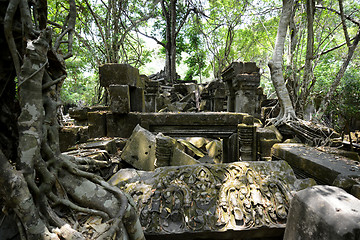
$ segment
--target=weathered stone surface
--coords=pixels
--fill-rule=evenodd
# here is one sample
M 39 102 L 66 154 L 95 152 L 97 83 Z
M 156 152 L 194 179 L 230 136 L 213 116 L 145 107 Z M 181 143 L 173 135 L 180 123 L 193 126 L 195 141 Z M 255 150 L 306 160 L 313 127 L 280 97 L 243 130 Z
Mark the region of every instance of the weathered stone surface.
M 125 161 L 137 169 L 149 171 L 153 171 L 155 168 L 155 153 L 156 139 L 154 134 L 143 128 L 138 124 L 133 131 L 131 136 L 125 146 L 120 157 Z
M 237 132 L 237 127 L 238 123 L 242 123 L 248 115 L 247 114 L 222 112 L 216 113 L 211 112 L 203 113 L 140 113 L 118 114 L 114 114 L 108 111 L 107 116 L 108 122 L 107 120 L 108 131 L 112 132 L 113 136 L 123 137 L 128 138 L 131 134 L 134 127 L 138 124 L 151 131 L 164 133 L 166 136 L 168 131 L 174 135 L 178 134 L 185 136 L 193 136 L 210 137 L 214 135 L 225 136 Z
M 75 128 L 71 128 L 67 127 L 65 128 L 61 128 L 59 132 L 59 143 L 60 151 L 62 152 L 67 151 L 67 149 L 76 144 L 76 138 L 77 140 L 76 134 L 77 136 L 77 131 Z
M 149 81 L 146 82 L 145 93 L 145 112 L 157 112 L 158 108 L 156 98 L 158 97 L 159 91 L 159 82 Z
M 256 64 L 251 62 L 247 63 L 237 62 L 233 62 L 222 72 L 222 76 L 223 80 L 227 84 L 228 94 L 227 110 L 230 112 L 238 112 L 247 113 L 252 115 L 260 119 L 261 113 L 261 107 L 259 95 L 259 89 L 260 79 L 259 69 Z
M 119 114 L 125 113 L 129 113 L 130 111 L 130 95 L 129 86 L 127 85 L 115 85 L 113 84 L 109 86 L 110 102 L 110 111 L 114 112 L 115 113 L 121 113 Z
M 192 157 L 181 150 L 177 148 L 174 148 L 173 150 L 173 154 L 170 160 L 170 166 L 175 166 L 190 165 L 199 164 L 200 162 L 196 160 Z
M 351 187 L 359 181 L 360 177 L 360 167 L 359 162 L 340 156 L 323 152 L 311 147 L 301 144 L 277 144 L 273 146 L 272 152 L 272 156 L 277 159 L 285 160 L 294 168 L 296 173 L 299 170 L 302 174 L 306 174 L 308 177 L 312 177 L 319 183 L 338 186 L 350 191 Z
M 213 140 L 206 145 L 206 149 L 209 156 L 210 157 L 214 159 L 215 163 L 221 163 L 223 160 L 223 146 L 221 141 L 217 140 Z
M 253 119 L 249 114 L 223 112 L 189 113 L 142 113 L 116 114 L 108 112 L 106 117 L 107 121 L 107 132 L 109 137 L 121 137 L 126 138 L 130 137 L 132 130 L 138 124 L 156 134 L 160 132 L 167 136 L 176 137 L 195 137 L 218 138 L 223 139 L 223 160 L 227 162 L 239 161 L 239 147 L 238 124 L 244 122 L 251 128 L 251 132 L 243 130 L 242 135 L 242 139 L 246 139 L 247 142 L 256 144 L 255 133 L 255 129 L 253 125 Z M 250 154 L 256 154 L 256 148 Z
M 156 168 L 166 166 L 170 166 L 191 165 L 200 163 L 191 156 L 183 152 L 184 148 L 177 140 L 159 133 L 156 137 L 154 134 L 143 128 L 139 125 L 137 125 L 128 141 L 123 150 L 121 155 L 121 159 L 122 159 L 134 167 L 141 170 L 152 171 Z
M 282 142 L 277 139 L 260 139 L 258 143 L 258 147 L 260 158 L 264 159 L 265 158 L 271 158 L 272 148 L 275 144 L 281 143 Z
M 201 99 L 206 102 L 204 102 L 202 106 L 203 110 L 208 111 L 216 112 L 220 112 L 224 110 L 224 105 L 226 97 L 225 83 L 219 80 L 217 80 L 209 83 L 201 92 Z
M 145 110 L 145 100 L 144 89 L 142 88 L 134 87 L 130 87 L 130 106 L 131 112 L 144 112 Z
M 240 154 L 240 159 L 243 161 L 255 161 L 256 159 L 256 152 L 257 154 L 256 147 L 256 136 L 255 138 L 256 132 L 256 127 L 253 125 L 239 124 L 238 127 L 239 134 Z
M 271 150 L 273 145 L 277 143 L 281 143 L 281 142 L 278 138 L 278 136 L 274 130 L 269 128 L 270 127 L 261 128 L 263 127 L 259 127 L 256 129 L 257 147 L 257 148 L 260 159 L 264 160 L 267 159 L 271 159 Z
M 156 164 L 155 162 L 156 167 L 161 167 L 168 166 L 170 165 L 170 161 L 173 155 L 173 151 L 176 143 L 175 139 L 168 136 L 164 136 L 162 133 L 160 133 L 156 135 Z
M 140 215 L 140 220 L 146 234 L 150 237 L 161 239 L 173 239 L 174 235 L 188 239 L 192 239 L 200 237 L 208 239 L 240 239 L 245 236 L 249 237 L 266 237 L 281 236 L 284 230 L 290 201 L 292 197 L 292 191 L 297 191 L 315 183 L 309 180 L 297 180 L 288 164 L 282 160 L 275 162 L 241 162 L 229 164 L 202 164 L 187 166 L 158 168 L 153 172 L 147 172 L 122 169 L 109 180 L 111 184 L 116 185 L 131 195 L 135 201 Z
M 246 74 L 259 73 L 259 70 L 261 70 L 257 67 L 255 62 L 245 62 L 247 63 L 239 62 L 232 62 L 227 68 L 223 70 L 222 75 L 222 76 L 224 80 L 231 79 L 237 75 L 240 74 Z
M 181 143 L 184 147 L 184 152 L 185 152 L 192 157 L 196 158 L 200 158 L 205 156 L 206 153 L 199 148 L 194 145 L 190 142 L 184 139 L 178 139 L 177 141 Z
M 100 85 L 104 87 L 108 87 L 112 84 L 127 85 L 131 86 L 136 87 L 144 88 L 145 86 L 144 78 L 140 78 L 139 71 L 138 69 L 133 67 L 128 64 L 123 64 L 109 63 L 101 66 L 100 65 L 99 71 Z
M 315 186 L 310 188 L 297 192 L 291 201 L 290 210 L 285 233 L 284 239 L 315 239 L 338 240 L 353 240 L 360 239 L 360 200 L 347 193 L 343 190 L 339 188 L 330 186 Z
M 86 142 L 89 138 L 88 131 L 88 127 L 86 126 L 76 126 L 74 127 L 64 127 L 60 129 L 59 133 L 59 137 L 60 151 L 63 152 L 67 150 L 68 148 L 73 146 L 76 144 L 82 143 Z
M 131 135 L 133 130 L 136 126 L 137 124 L 141 124 L 141 121 L 138 113 L 120 114 L 116 114 L 111 112 L 107 112 L 106 120 L 107 122 L 107 136 L 110 137 L 116 137 L 129 138 Z
M 87 114 L 89 110 L 89 108 L 87 107 L 82 108 L 76 107 L 78 108 L 70 108 L 69 111 L 69 116 L 73 119 L 79 123 L 87 123 Z
M 92 138 L 96 138 L 103 137 L 107 136 L 106 117 L 106 111 L 98 111 L 94 112 L 88 112 L 88 127 L 89 137 Z

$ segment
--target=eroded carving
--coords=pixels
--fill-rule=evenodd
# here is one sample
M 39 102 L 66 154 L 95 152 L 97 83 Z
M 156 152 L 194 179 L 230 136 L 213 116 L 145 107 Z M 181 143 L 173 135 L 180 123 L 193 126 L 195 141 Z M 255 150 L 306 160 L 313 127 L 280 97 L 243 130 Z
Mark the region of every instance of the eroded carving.
M 289 166 L 284 161 L 278 162 L 240 162 L 229 164 L 202 164 L 189 166 L 158 168 L 154 173 L 139 172 L 140 177 L 125 180 L 119 186 L 133 197 L 139 210 L 141 223 L 147 234 L 161 234 L 206 231 L 242 230 L 263 227 L 284 227 L 291 197 L 291 191 L 296 191 L 295 183 L 299 181 L 294 176 Z M 110 182 L 123 175 L 127 170 L 121 170 Z

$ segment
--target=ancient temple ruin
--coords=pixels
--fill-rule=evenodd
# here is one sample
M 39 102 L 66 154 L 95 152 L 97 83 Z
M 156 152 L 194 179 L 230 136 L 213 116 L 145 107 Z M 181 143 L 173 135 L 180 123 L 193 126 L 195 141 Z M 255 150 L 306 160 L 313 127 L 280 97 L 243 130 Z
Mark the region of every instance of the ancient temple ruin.
M 308 192 L 318 196 L 318 204 L 340 194 L 343 198 L 342 209 L 353 209 L 350 215 L 340 215 L 348 222 L 349 232 L 337 224 L 334 228 L 348 238 L 337 235 L 338 239 L 357 239 L 360 219 L 360 198 L 360 166 L 358 153 L 329 148 L 315 148 L 300 143 L 290 132 L 285 134 L 272 126 L 263 126 L 264 102 L 268 102 L 260 86 L 260 72 L 255 63 L 231 63 L 223 72 L 222 79 L 205 84 L 186 82 L 167 83 L 164 79 L 140 75 L 139 70 L 127 64 L 106 64 L 100 67 L 100 84 L 107 89 L 109 105 L 70 110 L 70 117 L 74 120 L 60 131 L 62 151 L 68 154 L 80 154 L 109 161 L 112 167 L 107 169 L 107 180 L 131 195 L 137 208 L 147 239 L 274 239 L 282 239 L 284 235 L 292 239 L 299 236 L 306 238 L 306 229 L 296 227 L 295 222 L 299 211 L 312 213 L 312 219 L 322 219 L 324 212 L 333 214 L 327 221 L 322 222 L 322 231 L 335 226 L 331 218 L 337 218 L 329 209 L 333 206 L 326 203 L 324 211 L 312 210 L 304 195 Z M 300 203 L 294 206 L 290 204 L 293 198 Z M 320 234 L 313 230 L 313 235 Z M 301 205 L 302 211 L 296 208 Z M 304 228 L 309 227 L 303 222 Z M 289 215 L 291 221 L 287 223 Z

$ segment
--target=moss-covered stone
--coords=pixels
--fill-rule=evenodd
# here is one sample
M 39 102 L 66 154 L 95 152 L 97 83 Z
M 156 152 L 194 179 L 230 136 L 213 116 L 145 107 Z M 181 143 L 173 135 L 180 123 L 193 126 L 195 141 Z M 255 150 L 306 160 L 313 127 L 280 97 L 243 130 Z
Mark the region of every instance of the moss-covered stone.
M 251 232 L 252 236 L 265 237 L 271 237 L 271 230 L 275 229 L 284 231 L 284 229 L 292 193 L 314 184 L 314 181 L 296 179 L 291 167 L 284 161 L 274 162 L 240 162 L 228 164 L 199 164 L 190 166 L 168 167 L 158 168 L 153 172 L 148 172 L 122 169 L 109 180 L 111 184 L 116 185 L 131 195 L 137 204 L 141 222 L 146 234 L 157 236 L 162 239 L 170 234 L 185 235 L 190 239 L 186 234 L 193 233 L 211 238 L 220 233 L 235 234 L 238 238 L 242 234 Z M 261 229 L 268 229 L 263 234 Z

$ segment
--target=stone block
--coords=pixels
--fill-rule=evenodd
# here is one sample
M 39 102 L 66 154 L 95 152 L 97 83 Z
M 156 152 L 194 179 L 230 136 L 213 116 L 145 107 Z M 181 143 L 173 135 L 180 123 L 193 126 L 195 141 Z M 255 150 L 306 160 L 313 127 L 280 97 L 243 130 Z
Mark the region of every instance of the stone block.
M 360 200 L 349 194 L 340 188 L 329 186 L 316 186 L 297 192 L 291 201 L 290 209 L 285 232 L 284 239 L 315 239 L 338 240 L 355 240 L 360 239 Z
M 257 137 L 259 140 L 264 139 L 277 139 L 277 137 L 276 133 L 272 130 L 268 128 L 257 128 L 256 131 Z
M 121 159 L 133 166 L 135 168 L 140 170 L 151 171 L 155 170 L 155 163 L 156 155 L 155 157 L 156 136 L 147 130 L 143 128 L 138 124 L 133 131 L 133 132 L 125 146 L 121 154 Z
M 65 128 L 61 128 L 59 132 L 59 141 L 60 151 L 63 152 L 67 151 L 68 149 L 76 144 L 77 135 L 77 131 L 75 128 L 63 127 Z
M 110 63 L 100 66 L 99 71 L 100 85 L 104 87 L 108 87 L 112 84 L 127 85 L 134 87 L 138 87 L 143 88 L 145 87 L 145 83 L 144 78 L 140 78 L 139 71 L 138 69 L 133 67 L 128 64 L 123 64 Z
M 260 157 L 264 158 L 265 157 L 271 157 L 271 154 L 273 145 L 280 143 L 281 143 L 280 141 L 275 138 L 276 139 L 260 139 L 259 142 L 259 151 Z
M 109 86 L 110 102 L 110 110 L 115 113 L 121 113 L 119 114 L 125 113 L 129 113 L 130 111 L 130 95 L 129 86 L 127 85 L 115 85 L 113 84 Z
M 283 161 L 273 162 L 240 162 L 228 164 L 200 164 L 188 166 L 178 166 L 157 168 L 154 172 L 135 171 L 127 169 L 123 169 L 118 172 L 110 179 L 109 183 L 117 186 L 133 197 L 138 211 L 141 224 L 148 239 L 275 239 L 282 239 L 292 193 L 312 185 L 309 181 L 296 179 L 289 165 Z
M 104 137 L 107 135 L 106 118 L 106 113 L 108 112 L 102 111 L 98 111 L 94 112 L 88 112 L 88 127 L 89 137 L 92 138 L 97 138 Z
M 209 156 L 210 157 L 214 159 L 215 163 L 222 163 L 223 161 L 223 145 L 221 141 L 217 140 L 213 140 L 206 145 L 206 149 Z
M 258 73 L 260 69 L 257 66 L 255 62 L 245 62 L 243 65 L 243 72 L 246 73 L 250 74 L 251 73 Z
M 181 150 L 177 148 L 174 148 L 173 150 L 173 154 L 170 160 L 170 166 L 175 166 L 190 165 L 199 164 L 200 162 L 195 159 Z
M 115 139 L 110 139 L 106 140 L 97 140 L 81 144 L 78 147 L 82 149 L 99 149 L 107 151 L 109 154 L 113 154 L 117 152 L 117 147 Z
M 110 137 L 117 137 L 128 138 L 131 136 L 133 129 L 137 126 L 135 125 L 140 124 L 140 119 L 139 115 L 135 113 L 123 114 L 117 114 L 110 112 L 108 112 L 106 118 L 107 124 L 107 136 Z
M 256 159 L 257 148 L 256 145 L 256 127 L 253 125 L 240 124 L 238 125 L 239 139 L 239 143 L 240 157 L 241 161 L 255 161 Z
M 83 126 L 87 125 L 87 114 L 89 110 L 89 108 L 87 107 L 82 108 L 78 107 L 74 108 L 70 108 L 69 110 L 69 114 L 70 118 L 74 119 L 74 121 L 75 125 L 79 126 Z
M 308 177 L 314 178 L 319 184 L 335 185 L 350 190 L 352 185 L 359 183 L 360 170 L 356 161 L 346 158 L 342 156 L 320 151 L 312 147 L 301 144 L 287 143 L 273 145 L 272 154 L 273 158 L 287 161 L 295 170 L 300 172 Z
M 170 164 L 170 158 L 171 160 L 173 154 L 173 150 L 176 144 L 176 140 L 175 139 L 168 136 L 166 136 L 161 133 L 160 133 L 156 135 L 156 164 L 155 162 L 156 167 L 160 167 L 169 166 Z
M 143 88 L 131 87 L 130 88 L 130 111 L 133 112 L 144 112 L 145 110 L 145 99 L 144 90 Z

